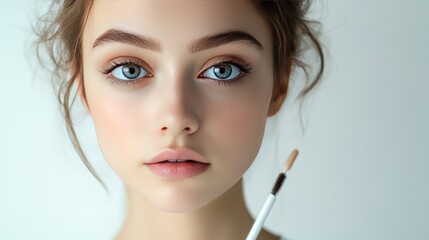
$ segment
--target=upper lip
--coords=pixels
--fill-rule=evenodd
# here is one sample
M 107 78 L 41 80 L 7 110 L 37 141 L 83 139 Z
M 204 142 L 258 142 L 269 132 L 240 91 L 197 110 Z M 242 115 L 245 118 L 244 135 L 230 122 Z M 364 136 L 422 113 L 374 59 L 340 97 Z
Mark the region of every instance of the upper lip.
M 184 148 L 180 148 L 176 149 L 165 149 L 161 151 L 158 153 L 147 162 L 144 163 L 146 164 L 150 164 L 162 162 L 170 160 L 190 160 L 199 162 L 209 164 L 209 163 L 203 156 L 196 152 L 190 149 Z

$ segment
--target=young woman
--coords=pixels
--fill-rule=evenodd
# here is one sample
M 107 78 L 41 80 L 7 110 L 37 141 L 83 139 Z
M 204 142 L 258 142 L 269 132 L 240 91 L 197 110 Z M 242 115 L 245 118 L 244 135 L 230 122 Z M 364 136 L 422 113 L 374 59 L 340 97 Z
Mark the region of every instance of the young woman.
M 241 178 L 257 155 L 263 138 L 266 119 L 279 111 L 287 94 L 289 79 L 293 66 L 306 67 L 300 59 L 302 42 L 307 39 L 315 45 L 322 64 L 314 81 L 303 91 L 302 96 L 310 91 L 320 79 L 323 69 L 323 52 L 305 16 L 309 3 L 304 1 L 230 1 L 212 0 L 208 1 L 164 0 L 66 0 L 55 2 L 43 19 L 39 35 L 39 47 L 46 46 L 55 66 L 54 75 L 59 84 L 58 95 L 72 140 L 83 161 L 96 178 L 101 181 L 87 160 L 76 137 L 70 113 L 72 88 L 76 86 L 81 99 L 93 120 L 100 148 L 107 162 L 125 183 L 128 200 L 128 214 L 116 240 L 146 239 L 227 240 L 245 239 L 253 221 L 244 203 Z M 281 238 L 263 229 L 258 239 L 270 240 Z

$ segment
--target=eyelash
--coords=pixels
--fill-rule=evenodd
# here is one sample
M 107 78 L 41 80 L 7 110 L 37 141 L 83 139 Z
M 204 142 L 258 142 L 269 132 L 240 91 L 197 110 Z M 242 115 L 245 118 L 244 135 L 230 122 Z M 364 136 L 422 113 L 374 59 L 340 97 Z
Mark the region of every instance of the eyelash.
M 108 67 L 101 72 L 106 75 L 107 75 L 107 77 L 111 82 L 114 85 L 118 85 L 129 86 L 137 84 L 142 78 L 130 80 L 124 81 L 126 80 L 121 80 L 111 75 L 111 73 L 115 68 L 129 64 L 133 64 L 142 68 L 146 69 L 139 63 L 130 59 L 126 59 L 121 58 L 117 59 L 116 59 L 110 63 Z M 143 77 L 143 78 L 147 78 L 148 77 Z M 148 71 L 149 75 L 152 75 L 149 73 Z
M 132 60 L 133 59 L 125 59 L 119 58 L 111 62 L 108 67 L 107 67 L 101 72 L 106 75 L 113 85 L 117 85 L 128 86 L 134 85 L 141 81 L 144 78 L 152 77 L 153 75 L 149 73 L 146 69 L 142 64 Z M 199 78 L 204 78 L 215 82 L 220 85 L 231 85 L 238 81 L 245 75 L 250 73 L 251 69 L 250 64 L 244 63 L 238 63 L 232 60 L 222 60 L 213 64 L 207 68 L 198 75 Z M 238 68 L 241 72 L 239 76 L 234 79 L 230 80 L 218 80 L 201 76 L 209 69 L 220 64 L 230 64 Z M 121 80 L 111 75 L 111 73 L 115 68 L 126 65 L 129 64 L 133 64 L 144 69 L 150 75 L 148 76 L 132 80 Z

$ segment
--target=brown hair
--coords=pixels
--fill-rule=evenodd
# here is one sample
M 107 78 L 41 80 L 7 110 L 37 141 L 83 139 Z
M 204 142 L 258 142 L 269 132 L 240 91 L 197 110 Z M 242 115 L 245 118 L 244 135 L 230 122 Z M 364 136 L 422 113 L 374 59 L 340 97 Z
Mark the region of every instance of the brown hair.
M 79 88 L 82 87 L 82 92 L 85 102 L 86 99 L 82 75 L 82 34 L 87 18 L 92 6 L 93 0 L 54 0 L 47 13 L 41 16 L 35 29 L 38 39 L 36 43 L 37 58 L 44 66 L 44 62 L 40 54 L 42 48 L 46 48 L 53 66 L 53 83 L 56 87 L 58 100 L 66 123 L 67 131 L 75 149 L 86 166 L 107 191 L 106 187 L 87 159 L 80 145 L 74 129 L 74 125 L 71 116 L 71 108 L 75 100 L 77 92 L 70 103 L 70 99 L 75 79 L 80 79 Z M 324 68 L 324 54 L 313 25 L 319 23 L 305 18 L 311 2 L 306 0 L 282 0 L 266 1 L 254 0 L 253 2 L 261 14 L 270 24 L 273 41 L 273 61 L 274 87 L 277 92 L 273 96 L 273 101 L 282 93 L 287 92 L 287 86 L 282 86 L 282 76 L 289 74 L 292 67 L 298 67 L 304 70 L 308 78 L 308 66 L 302 59 L 304 42 L 308 41 L 314 45 L 320 61 L 319 69 L 313 81 L 300 93 L 299 98 L 303 98 L 320 82 Z

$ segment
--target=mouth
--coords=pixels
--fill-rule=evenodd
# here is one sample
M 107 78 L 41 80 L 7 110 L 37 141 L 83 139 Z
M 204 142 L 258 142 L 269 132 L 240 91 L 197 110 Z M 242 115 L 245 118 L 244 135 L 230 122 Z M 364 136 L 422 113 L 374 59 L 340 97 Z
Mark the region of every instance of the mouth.
M 175 163 L 190 162 L 198 162 L 193 160 L 187 160 L 177 159 L 175 160 L 168 160 L 160 162 L 161 163 L 168 163 L 166 162 L 171 163 Z
M 203 163 L 209 163 L 203 156 L 196 152 L 190 149 L 184 148 L 180 148 L 176 149 L 165 149 L 159 152 L 155 155 L 147 162 L 145 162 L 145 164 L 149 164 L 162 162 L 167 161 L 175 162 L 192 161 Z
M 175 149 L 177 150 L 167 149 L 162 151 L 156 155 L 148 162 L 144 163 L 152 172 L 164 178 L 173 179 L 180 179 L 193 177 L 202 173 L 206 171 L 211 164 L 201 155 L 194 151 L 185 148 Z
M 172 163 L 177 163 L 175 164 L 184 163 L 197 163 L 209 165 L 209 163 L 202 162 L 190 159 L 171 159 L 173 160 L 168 160 L 153 162 L 146 163 L 143 165 L 153 165 L 157 164 Z

